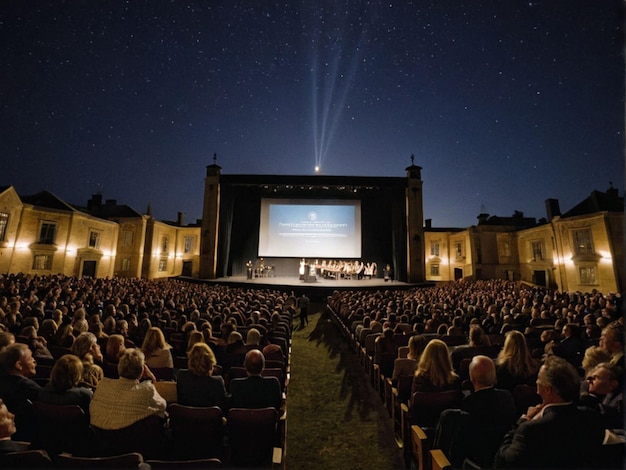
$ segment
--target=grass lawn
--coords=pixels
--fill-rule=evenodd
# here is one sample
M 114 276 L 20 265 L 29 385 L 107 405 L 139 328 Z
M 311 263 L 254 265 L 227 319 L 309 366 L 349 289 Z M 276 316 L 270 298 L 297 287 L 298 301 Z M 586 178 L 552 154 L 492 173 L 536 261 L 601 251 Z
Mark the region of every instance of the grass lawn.
M 318 312 L 309 316 L 309 325 L 302 330 L 293 331 L 291 370 L 287 403 L 287 451 L 286 464 L 288 469 L 391 469 L 404 467 L 401 452 L 394 443 L 392 423 L 382 403 L 361 368 L 358 359 L 327 314 L 322 311 L 323 305 L 312 304 L 310 311 Z M 299 319 L 294 319 L 294 328 L 299 324 Z

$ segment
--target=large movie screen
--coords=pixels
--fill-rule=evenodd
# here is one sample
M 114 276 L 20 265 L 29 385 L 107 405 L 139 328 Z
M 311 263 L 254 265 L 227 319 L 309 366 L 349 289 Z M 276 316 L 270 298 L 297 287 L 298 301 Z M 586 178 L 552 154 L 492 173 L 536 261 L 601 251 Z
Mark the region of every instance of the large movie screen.
M 357 200 L 309 200 L 273 199 L 263 198 L 261 204 L 258 256 L 263 257 L 332 258 L 361 258 L 361 202 Z

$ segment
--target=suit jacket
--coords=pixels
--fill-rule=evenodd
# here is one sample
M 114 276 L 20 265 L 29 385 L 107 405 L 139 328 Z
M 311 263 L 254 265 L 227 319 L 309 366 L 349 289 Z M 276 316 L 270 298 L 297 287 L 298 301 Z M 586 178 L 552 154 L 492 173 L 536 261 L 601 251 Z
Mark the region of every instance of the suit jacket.
M 88 417 L 89 415 L 89 406 L 93 393 L 90 389 L 82 387 L 74 387 L 62 392 L 53 391 L 48 385 L 43 389 L 42 389 L 39 395 L 38 401 L 49 404 L 58 405 L 79 405 L 83 410 Z
M 527 421 L 522 422 L 512 431 L 506 435 L 495 459 L 496 468 L 590 468 L 596 466 L 596 462 L 601 452 L 605 431 L 599 413 L 589 410 L 580 409 L 574 404 L 550 406 L 544 409 L 543 416 Z
M 42 387 L 32 380 L 26 377 L 19 375 L 0 375 L 0 397 L 4 402 L 11 413 L 15 414 L 15 420 L 17 431 L 13 436 L 14 440 L 33 442 L 36 438 L 36 429 L 34 416 L 32 408 L 32 403 L 37 400 Z
M 231 402 L 231 407 L 236 408 L 258 408 L 273 407 L 280 410 L 282 396 L 280 381 L 275 377 L 250 376 L 246 378 L 232 379 L 230 382 Z
M 200 376 L 193 374 L 190 370 L 184 369 L 178 372 L 177 377 L 177 399 L 179 404 L 187 406 L 203 407 L 218 406 L 224 411 L 226 410 L 226 392 L 223 378 L 220 376 Z

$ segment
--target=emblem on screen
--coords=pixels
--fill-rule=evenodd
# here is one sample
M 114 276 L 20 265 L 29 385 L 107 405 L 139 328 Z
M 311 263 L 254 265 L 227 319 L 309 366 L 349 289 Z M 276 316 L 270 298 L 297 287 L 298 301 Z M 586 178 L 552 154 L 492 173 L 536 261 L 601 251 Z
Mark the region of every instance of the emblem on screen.
M 316 221 L 317 219 L 317 213 L 314 211 L 310 211 L 307 216 L 309 221 Z

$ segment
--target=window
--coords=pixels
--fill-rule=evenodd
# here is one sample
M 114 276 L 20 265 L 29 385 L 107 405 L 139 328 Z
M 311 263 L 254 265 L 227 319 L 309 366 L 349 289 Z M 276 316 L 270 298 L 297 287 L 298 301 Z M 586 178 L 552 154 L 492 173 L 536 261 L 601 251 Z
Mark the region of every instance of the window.
M 430 272 L 431 276 L 438 276 L 440 275 L 439 270 L 439 264 L 431 264 L 431 267 Z
M 463 258 L 463 242 L 461 241 L 456 241 L 458 242 L 454 242 L 456 259 L 460 259 Z
M 579 267 L 580 284 L 584 284 L 593 285 L 597 284 L 596 277 L 596 268 L 592 266 L 588 266 L 586 267 Z
M 593 253 L 593 249 L 591 231 L 590 229 L 585 229 L 581 230 L 574 231 L 574 249 L 577 254 L 589 254 Z
M 534 241 L 532 242 L 531 243 L 532 261 L 536 261 L 543 260 L 542 244 L 541 241 Z
M 90 232 L 89 241 L 89 248 L 99 249 L 100 245 L 101 233 L 96 231 L 92 231 Z
M 431 243 L 431 256 L 439 257 L 440 255 L 440 245 L 438 241 Z
M 130 258 L 123 258 L 122 261 L 121 271 L 123 272 L 127 272 L 130 271 L 130 266 L 131 262 Z
M 132 247 L 133 245 L 134 238 L 134 234 L 132 231 L 128 230 L 124 230 L 122 233 L 122 246 L 127 247 Z
M 163 236 L 161 242 L 161 252 L 163 253 L 167 253 L 168 251 L 168 247 L 169 241 L 167 236 Z
M 33 265 L 32 270 L 51 270 L 52 266 L 52 255 L 42 254 L 40 255 L 35 255 L 33 261 Z
M 56 223 L 44 222 L 41 225 L 39 239 L 38 244 L 52 244 L 55 242 L 56 230 Z
M 184 239 L 184 253 L 190 253 L 193 251 L 194 247 L 194 237 L 192 236 L 185 236 Z
M 501 254 L 501 256 L 506 257 L 510 257 L 511 255 L 511 245 L 509 241 L 510 240 L 503 240 L 500 244 Z
M 165 258 L 159 260 L 158 271 L 161 272 L 165 272 L 167 268 L 167 259 Z
M 1 212 L 0 213 L 0 241 L 5 241 L 6 239 L 6 233 L 8 224 L 9 214 Z

